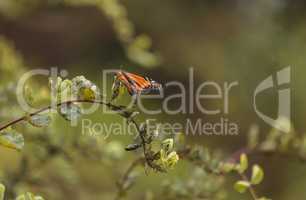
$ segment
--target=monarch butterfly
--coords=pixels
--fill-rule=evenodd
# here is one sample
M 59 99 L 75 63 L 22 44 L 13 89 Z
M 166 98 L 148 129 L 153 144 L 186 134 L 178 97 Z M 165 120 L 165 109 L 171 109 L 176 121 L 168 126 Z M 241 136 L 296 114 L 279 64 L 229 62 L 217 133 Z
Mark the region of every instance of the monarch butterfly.
M 117 71 L 119 72 L 116 72 L 115 78 L 112 89 L 113 93 L 111 101 L 115 99 L 119 94 L 120 87 L 122 86 L 126 87 L 130 95 L 134 97 L 143 94 L 148 94 L 154 92 L 158 92 L 162 89 L 162 85 L 151 79 L 147 77 L 140 76 L 135 74 L 122 71 Z

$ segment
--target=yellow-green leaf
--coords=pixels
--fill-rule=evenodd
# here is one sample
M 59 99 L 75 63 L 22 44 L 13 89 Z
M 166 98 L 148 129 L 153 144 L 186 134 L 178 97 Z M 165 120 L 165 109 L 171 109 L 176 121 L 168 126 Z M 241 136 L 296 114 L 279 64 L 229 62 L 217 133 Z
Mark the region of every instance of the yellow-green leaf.
M 168 139 L 163 140 L 161 144 L 161 148 L 167 152 L 171 151 L 173 148 L 174 144 L 174 140 L 172 138 L 168 138 Z
M 179 158 L 178 154 L 174 151 L 170 153 L 167 157 L 167 165 L 169 169 L 172 169 L 177 163 L 179 159 Z
M 178 154 L 174 151 L 172 151 L 172 152 L 168 154 L 164 149 L 161 149 L 160 152 L 160 158 L 159 160 L 161 165 L 163 169 L 163 170 L 167 171 L 169 169 L 173 169 L 175 165 L 176 165 L 179 160 L 179 158 Z
M 0 184 L 0 200 L 4 200 L 5 190 L 5 186 L 2 184 Z
M 257 200 L 272 200 L 270 198 L 262 197 Z
M 78 99 L 87 100 L 94 100 L 96 97 L 96 92 L 90 88 L 81 88 L 80 91 Z
M 35 198 L 33 199 L 38 200 L 44 200 L 44 198 L 40 196 L 35 196 Z
M 240 174 L 244 173 L 245 171 L 248 167 L 248 159 L 246 155 L 247 154 L 242 154 L 240 157 L 240 164 L 238 170 Z
M 29 192 L 26 193 L 21 195 L 20 195 L 15 199 L 18 200 L 44 200 L 44 198 L 40 196 L 36 196 L 33 194 Z
M 237 192 L 242 193 L 243 193 L 249 188 L 251 184 L 249 182 L 245 181 L 237 181 L 234 186 L 234 188 Z
M 258 184 L 262 181 L 264 177 L 264 173 L 262 169 L 259 165 L 254 165 L 252 170 L 252 174 L 251 183 L 254 184 Z
M 31 193 L 27 192 L 26 194 L 20 195 L 15 199 L 17 200 L 35 200 L 35 196 Z
M 10 148 L 20 151 L 23 148 L 24 144 L 24 140 L 23 135 L 12 129 L 8 130 L 10 131 L 1 132 L 0 135 L 0 145 Z
M 50 116 L 46 114 L 38 114 L 33 116 L 32 116 L 28 118 L 28 122 L 32 125 L 36 127 L 45 127 L 49 125 L 51 120 Z
M 72 79 L 72 92 L 75 98 L 76 97 L 77 99 L 86 100 L 93 100 L 97 98 L 99 92 L 97 86 L 83 76 L 77 76 Z
M 71 103 L 69 104 L 65 104 L 59 107 L 58 111 L 60 115 L 64 117 L 65 119 L 69 121 L 76 120 L 81 116 L 81 110 L 79 106 L 75 104 Z

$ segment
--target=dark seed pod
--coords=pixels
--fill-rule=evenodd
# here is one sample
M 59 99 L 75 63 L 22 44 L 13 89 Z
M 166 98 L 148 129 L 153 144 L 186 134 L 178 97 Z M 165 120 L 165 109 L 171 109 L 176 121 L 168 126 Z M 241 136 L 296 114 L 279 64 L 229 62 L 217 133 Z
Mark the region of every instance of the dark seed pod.
M 126 147 L 125 148 L 126 151 L 133 151 L 141 147 L 143 145 L 136 143 L 132 144 L 130 144 Z

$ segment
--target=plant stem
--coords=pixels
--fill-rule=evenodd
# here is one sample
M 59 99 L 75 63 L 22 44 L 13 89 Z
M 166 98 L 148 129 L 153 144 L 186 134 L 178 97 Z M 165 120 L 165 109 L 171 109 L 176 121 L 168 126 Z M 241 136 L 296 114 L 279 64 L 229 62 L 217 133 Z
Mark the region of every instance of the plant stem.
M 25 115 L 21 117 L 11 121 L 6 124 L 2 126 L 0 126 L 0 131 L 1 131 L 13 125 L 23 121 L 27 119 L 28 116 L 34 116 L 39 114 L 47 110 L 53 109 L 51 105 L 49 105 L 27 115 Z M 87 100 L 69 100 L 71 101 L 66 101 L 58 103 L 56 106 L 56 108 L 62 106 L 60 105 L 75 103 L 87 103 L 98 104 L 105 105 L 109 107 L 115 108 L 119 110 L 123 109 L 119 107 L 109 103 L 103 102 L 105 101 Z
M 249 191 L 251 195 L 254 200 L 258 200 L 259 199 L 257 194 L 253 186 L 251 184 L 248 188 Z M 240 174 L 243 180 L 249 182 L 249 181 L 246 175 L 243 173 L 244 174 Z
M 94 100 L 69 100 L 71 101 L 66 101 L 56 104 L 56 108 L 62 106 L 60 105 L 75 103 L 84 103 L 97 104 L 104 105 L 111 109 L 111 110 L 118 111 L 119 111 L 118 114 L 119 112 L 124 110 L 122 107 L 114 105 L 113 104 L 102 101 Z M 31 117 L 39 114 L 45 111 L 49 110 L 53 108 L 50 104 L 49 106 L 44 107 L 36 111 L 23 116 L 14 120 L 13 120 L 2 126 L 0 126 L 0 131 L 1 131 L 11 126 L 23 121 L 28 120 L 26 119 L 30 116 Z M 146 145 L 147 141 L 146 142 L 145 136 L 143 132 L 134 119 L 130 119 L 130 122 L 134 124 L 141 139 L 141 143 L 143 148 L 143 152 L 145 159 L 146 163 L 151 167 L 154 168 L 150 159 L 148 156 L 147 151 Z M 124 118 L 124 115 L 120 115 L 123 116 Z M 0 134 L 1 136 L 1 132 Z

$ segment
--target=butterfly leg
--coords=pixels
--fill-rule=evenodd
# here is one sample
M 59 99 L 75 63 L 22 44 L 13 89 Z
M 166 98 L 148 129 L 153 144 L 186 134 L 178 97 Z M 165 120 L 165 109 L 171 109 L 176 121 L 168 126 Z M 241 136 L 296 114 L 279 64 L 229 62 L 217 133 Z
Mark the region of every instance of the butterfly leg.
M 110 102 L 112 102 L 119 96 L 121 83 L 119 80 L 115 80 L 112 87 L 112 96 Z
M 140 97 L 140 93 L 136 93 L 132 95 L 132 103 L 131 101 L 132 108 L 135 108 L 137 105 Z

